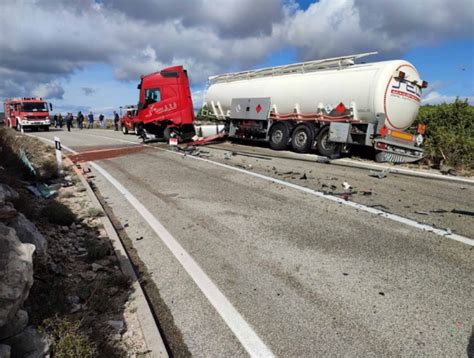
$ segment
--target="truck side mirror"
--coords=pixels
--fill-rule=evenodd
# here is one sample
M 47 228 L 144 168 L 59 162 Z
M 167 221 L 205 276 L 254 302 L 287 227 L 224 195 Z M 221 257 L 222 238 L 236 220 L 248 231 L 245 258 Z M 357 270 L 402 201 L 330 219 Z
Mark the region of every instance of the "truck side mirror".
M 52 103 L 49 103 L 50 112 L 51 111 L 53 111 L 53 108 Z

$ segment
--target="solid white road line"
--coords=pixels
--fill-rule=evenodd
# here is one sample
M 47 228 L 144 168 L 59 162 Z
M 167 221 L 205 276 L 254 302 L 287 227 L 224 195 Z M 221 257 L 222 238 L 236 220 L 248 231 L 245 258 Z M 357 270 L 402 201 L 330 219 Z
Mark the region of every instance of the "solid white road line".
M 160 238 L 180 263 L 235 335 L 250 356 L 255 357 L 274 357 L 274 355 L 258 336 L 255 332 L 219 289 L 206 274 L 199 265 L 184 249 L 178 242 L 141 202 L 137 199 L 123 186 L 103 168 L 92 161 L 90 165 L 105 177 L 127 200 L 140 214 Z M 63 145 L 63 148 L 75 154 L 79 153 Z M 44 138 L 40 138 L 53 144 L 55 142 Z
M 222 167 L 256 177 L 268 181 L 286 186 L 312 195 L 344 205 L 368 212 L 406 225 L 442 236 L 474 247 L 474 240 L 464 236 L 452 233 L 451 231 L 440 229 L 406 218 L 377 209 L 360 204 L 320 192 L 295 184 L 249 171 L 244 169 L 238 168 L 232 166 L 207 159 L 188 155 L 185 157 L 214 164 L 214 165 Z M 158 149 L 183 156 L 184 154 L 174 151 L 157 148 Z
M 449 230 L 440 229 L 394 214 L 388 213 L 382 210 L 377 209 L 353 202 L 344 200 L 341 198 L 326 194 L 295 184 L 249 171 L 244 169 L 238 168 L 207 159 L 193 156 L 188 156 L 186 157 L 211 163 L 215 165 L 250 175 L 265 180 L 280 184 L 312 195 L 348 206 L 374 214 L 406 225 L 442 236 L 466 244 L 470 246 L 474 246 L 474 240 L 470 238 L 457 234 L 453 233 Z M 148 145 L 145 145 L 151 148 L 183 156 L 183 154 L 178 152 L 173 151 Z M 116 139 L 123 142 L 136 143 L 131 141 Z M 112 139 L 111 137 L 105 137 L 104 138 Z M 94 135 L 97 137 L 104 137 L 102 136 Z
M 207 159 L 193 156 L 188 156 L 186 157 L 211 163 L 215 165 L 223 167 L 253 176 L 299 190 L 318 197 L 332 201 L 377 215 L 381 216 L 386 218 L 406 225 L 442 236 L 474 247 L 474 240 L 464 236 L 453 233 L 449 230 L 440 229 L 394 214 L 388 213 L 382 210 L 377 209 L 360 204 L 351 201 L 347 201 L 335 196 L 329 195 L 295 184 L 249 171 L 244 169 L 238 168 Z M 180 155 L 184 154 L 173 151 L 148 145 L 147 146 L 154 149 Z M 114 140 L 136 144 L 136 142 L 120 139 L 114 139 L 109 137 L 94 135 L 96 137 L 101 137 Z

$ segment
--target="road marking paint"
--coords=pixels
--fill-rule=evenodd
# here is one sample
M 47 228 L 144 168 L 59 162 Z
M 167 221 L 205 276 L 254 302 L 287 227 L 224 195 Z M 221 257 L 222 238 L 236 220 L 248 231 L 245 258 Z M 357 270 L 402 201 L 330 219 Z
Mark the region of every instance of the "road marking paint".
M 303 192 L 344 205 L 349 206 L 376 215 L 428 232 L 460 242 L 474 247 L 474 240 L 470 238 L 457 234 L 453 233 L 450 231 L 433 227 L 429 225 L 420 223 L 414 220 L 380 210 L 350 201 L 343 200 L 343 199 L 295 184 L 249 171 L 207 159 L 194 156 L 188 156 L 186 157 L 211 163 L 215 165 L 250 175 L 268 181 L 280 184 Z M 164 151 L 183 156 L 184 154 L 166 149 L 148 145 L 148 146 L 157 150 Z
M 251 357 L 275 357 L 272 352 L 258 336 L 252 328 L 244 319 L 227 298 L 206 274 L 195 260 L 191 257 L 171 234 L 166 229 L 150 211 L 121 184 L 103 168 L 92 161 L 90 165 L 105 177 L 127 200 L 140 214 L 160 238 L 163 242 L 173 254 L 219 314 L 229 327 Z M 75 154 L 79 153 L 63 145 L 63 148 Z M 40 138 L 53 144 L 54 142 L 45 138 Z
M 215 165 L 253 176 L 264 180 L 276 183 L 328 200 L 344 205 L 368 212 L 406 225 L 442 236 L 474 247 L 474 240 L 464 236 L 452 233 L 451 231 L 436 228 L 429 225 L 420 223 L 416 221 L 394 214 L 360 204 L 351 201 L 347 201 L 335 196 L 326 194 L 312 189 L 257 173 L 207 159 L 194 156 L 188 156 L 186 157 L 214 164 Z M 157 149 L 171 153 L 183 156 L 184 154 L 166 149 L 156 148 Z

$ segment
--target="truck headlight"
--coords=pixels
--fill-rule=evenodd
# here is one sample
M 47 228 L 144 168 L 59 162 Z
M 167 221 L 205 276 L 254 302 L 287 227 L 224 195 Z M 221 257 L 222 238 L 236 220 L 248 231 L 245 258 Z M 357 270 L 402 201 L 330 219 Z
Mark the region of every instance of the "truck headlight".
M 24 120 L 28 120 L 28 117 L 26 116 L 22 119 Z
M 418 146 L 421 146 L 424 140 L 424 139 L 423 135 L 419 134 L 415 137 L 415 141 Z

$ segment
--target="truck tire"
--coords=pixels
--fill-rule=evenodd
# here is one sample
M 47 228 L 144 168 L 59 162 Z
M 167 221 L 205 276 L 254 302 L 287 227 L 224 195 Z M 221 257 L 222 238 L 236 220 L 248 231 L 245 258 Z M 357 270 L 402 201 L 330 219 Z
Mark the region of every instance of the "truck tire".
M 44 131 L 49 131 L 50 127 L 48 126 L 44 126 L 43 129 L 44 127 Z
M 291 138 L 291 143 L 293 150 L 299 153 L 306 153 L 310 151 L 314 140 L 314 132 L 313 128 L 309 125 L 303 123 L 296 126 L 296 127 L 293 131 Z
M 320 154 L 327 157 L 332 158 L 339 156 L 342 148 L 340 143 L 330 142 L 329 139 L 329 125 L 325 125 L 320 131 L 317 137 L 317 149 Z
M 128 133 L 128 127 L 127 129 L 126 125 L 122 125 L 122 131 L 124 135 L 127 135 Z
M 290 139 L 290 128 L 288 124 L 284 122 L 276 122 L 271 128 L 269 134 L 269 143 L 270 147 L 274 150 L 282 150 L 287 148 L 288 143 Z

